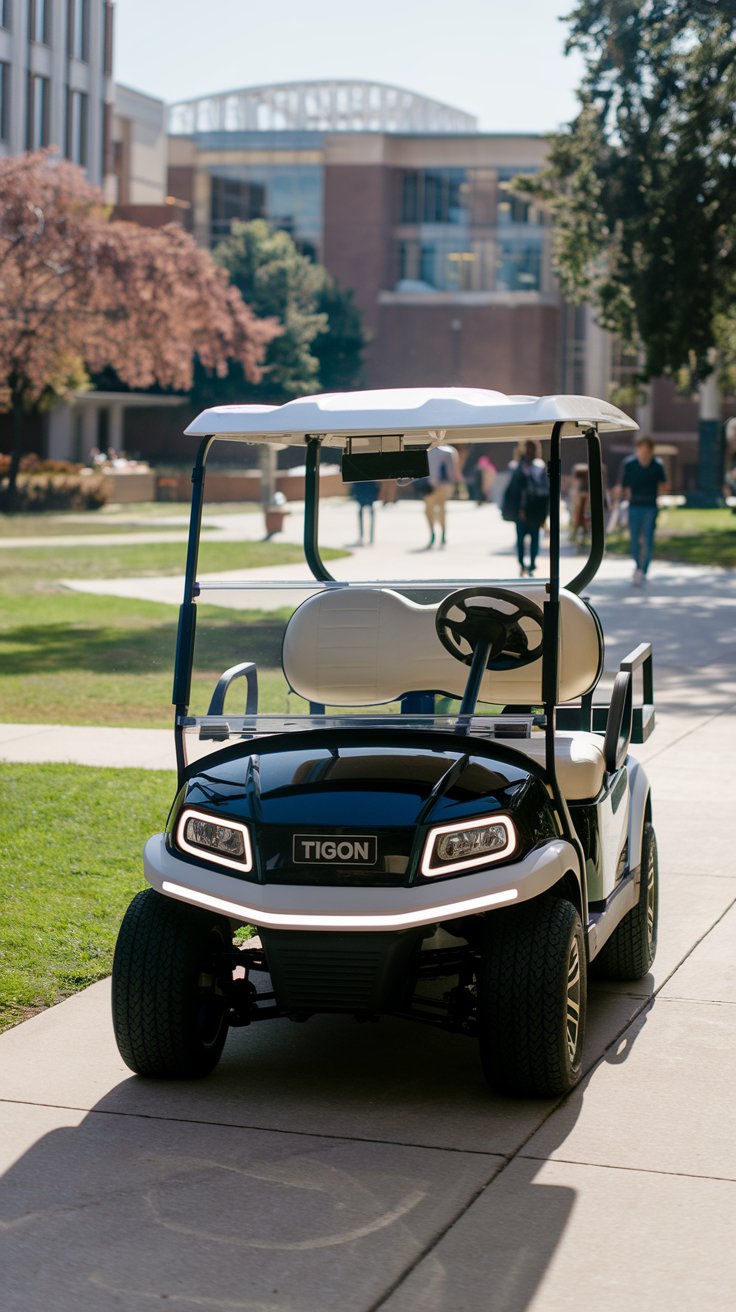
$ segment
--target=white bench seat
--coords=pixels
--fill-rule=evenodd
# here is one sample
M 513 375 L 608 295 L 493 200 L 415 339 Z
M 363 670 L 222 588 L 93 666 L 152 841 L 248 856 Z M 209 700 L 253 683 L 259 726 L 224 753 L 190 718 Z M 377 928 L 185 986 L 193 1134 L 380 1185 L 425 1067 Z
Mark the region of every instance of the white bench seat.
M 310 701 L 332 706 L 369 706 L 385 704 L 413 691 L 434 691 L 461 699 L 469 669 L 441 645 L 434 624 L 439 603 L 421 606 L 390 589 L 350 587 L 326 590 L 309 598 L 291 616 L 284 635 L 282 654 L 284 673 L 293 691 Z M 596 687 L 602 668 L 602 645 L 599 626 L 588 607 L 575 594 L 560 591 L 559 703 L 570 701 Z M 487 703 L 532 705 L 541 703 L 542 657 L 525 667 L 500 672 L 488 671 L 482 680 L 479 701 Z M 546 597 L 544 583 L 529 583 L 513 589 L 542 608 Z M 538 630 L 533 626 L 532 645 L 536 645 Z M 522 627 L 530 628 L 529 621 L 522 620 Z
M 604 740 L 601 735 L 585 732 L 558 731 L 555 736 L 555 759 L 557 778 L 564 797 L 571 802 L 592 801 L 600 793 L 605 777 Z M 531 738 L 508 740 L 508 745 L 516 748 L 544 767 L 546 760 L 545 736 L 543 732 L 532 732 Z
M 435 619 L 439 603 L 422 606 L 389 589 L 350 587 L 325 590 L 307 599 L 293 614 L 284 633 L 282 659 L 285 676 L 293 691 L 310 702 L 331 707 L 382 706 L 412 692 L 432 692 L 462 699 L 469 670 L 443 647 L 436 633 Z M 560 590 L 559 702 L 569 702 L 593 690 L 602 671 L 603 653 L 600 627 L 590 609 L 574 594 Z M 570 802 L 594 799 L 600 791 L 605 776 L 604 739 L 590 732 L 558 732 L 555 753 L 558 782 L 564 795 Z M 506 671 L 487 671 L 482 682 L 478 701 L 501 705 L 532 706 L 542 704 L 542 657 L 527 666 Z M 530 739 L 509 739 L 509 744 L 545 765 L 545 733 L 534 733 Z M 528 583 L 509 589 L 544 607 L 546 584 Z M 530 626 L 530 644 L 537 645 L 538 628 Z

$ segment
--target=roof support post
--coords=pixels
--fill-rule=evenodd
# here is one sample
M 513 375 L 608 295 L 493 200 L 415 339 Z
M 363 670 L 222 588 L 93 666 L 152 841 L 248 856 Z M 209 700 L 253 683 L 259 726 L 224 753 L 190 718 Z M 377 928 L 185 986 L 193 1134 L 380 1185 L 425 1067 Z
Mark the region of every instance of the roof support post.
M 560 441 L 564 423 L 558 422 L 553 425 L 548 470 L 550 489 L 550 542 L 549 546 L 550 570 L 547 601 L 544 606 L 544 645 L 542 671 L 542 689 L 545 717 L 545 765 L 563 835 L 574 847 L 578 856 L 583 928 L 587 930 L 587 883 L 584 853 L 576 833 L 568 807 L 557 777 L 555 751 L 556 721 L 556 707 L 559 691 L 558 685 L 560 625 L 560 526 L 561 470 Z
M 306 560 L 315 579 L 322 582 L 335 582 L 334 578 L 325 567 L 319 554 L 318 535 L 319 507 L 319 474 L 321 447 L 320 439 L 308 436 L 305 481 L 304 548 Z
M 589 502 L 591 518 L 591 543 L 588 558 L 582 570 L 566 585 L 568 590 L 578 595 L 590 583 L 597 573 L 603 558 L 605 547 L 605 512 L 602 467 L 602 453 L 600 437 L 596 429 L 590 428 L 585 431 L 588 461 L 589 493 Z
M 175 709 L 175 749 L 179 786 L 183 782 L 185 767 L 183 744 L 183 730 L 180 721 L 187 714 L 190 694 L 196 623 L 196 577 L 204 495 L 204 481 L 206 458 L 214 437 L 208 436 L 201 441 L 192 473 L 192 496 L 185 576 L 184 597 L 179 613 L 172 699 Z

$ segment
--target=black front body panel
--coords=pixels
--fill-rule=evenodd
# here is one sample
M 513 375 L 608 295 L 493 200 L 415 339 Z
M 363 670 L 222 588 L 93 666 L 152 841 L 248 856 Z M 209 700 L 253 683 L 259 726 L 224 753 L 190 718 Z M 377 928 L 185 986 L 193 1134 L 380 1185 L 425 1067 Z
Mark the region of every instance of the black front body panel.
M 506 745 L 453 735 L 398 730 L 361 731 L 308 731 L 229 747 L 191 769 L 170 821 L 169 844 L 181 805 L 248 825 L 252 837 L 253 867 L 242 879 L 287 885 L 397 887 L 425 881 L 419 867 L 429 829 L 502 814 L 512 818 L 518 842 L 511 861 L 558 833 L 541 769 Z M 421 945 L 427 929 L 369 933 L 260 929 L 278 1011 L 299 1020 L 316 1011 L 345 1011 L 362 1016 L 407 1011 L 419 974 L 427 969 Z M 449 954 L 433 953 L 437 977 L 457 973 L 457 947 Z M 451 933 L 464 937 L 463 922 L 455 921 Z M 177 851 L 180 859 L 197 861 L 193 856 Z M 203 850 L 202 864 L 210 864 Z
M 392 886 L 414 882 L 428 829 L 499 814 L 512 816 L 518 837 L 516 856 L 556 833 L 547 791 L 534 764 L 505 746 L 452 735 L 363 729 L 358 733 L 316 730 L 228 748 L 193 768 L 178 800 L 172 823 L 182 804 L 249 825 L 253 840 L 254 866 L 243 878 L 263 883 Z

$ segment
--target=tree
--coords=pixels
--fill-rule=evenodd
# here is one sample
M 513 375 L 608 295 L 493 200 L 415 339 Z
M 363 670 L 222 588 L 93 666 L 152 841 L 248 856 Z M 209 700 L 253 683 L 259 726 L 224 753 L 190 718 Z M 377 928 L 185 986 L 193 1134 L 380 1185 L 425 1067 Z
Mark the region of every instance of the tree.
M 89 185 L 76 165 L 52 160 L 46 151 L 0 160 L 0 295 L 4 309 L 0 322 L 0 402 L 14 414 L 14 437 L 8 491 L 12 495 L 22 451 L 22 412 L 52 397 L 63 397 L 84 383 L 87 374 L 111 366 L 125 385 L 144 389 L 154 384 L 175 390 L 190 389 L 195 354 L 204 369 L 223 375 L 231 358 L 239 361 L 248 379 L 258 381 L 266 348 L 280 330 L 273 321 L 259 321 L 223 272 L 178 226 L 155 230 L 109 220 L 100 193 Z
M 327 329 L 327 318 L 315 308 L 323 277 L 321 269 L 299 253 L 289 233 L 271 230 L 265 220 L 233 223 L 230 235 L 215 248 L 214 259 L 228 274 L 233 283 L 257 315 L 275 317 L 283 331 L 269 344 L 261 385 L 256 390 L 263 399 L 278 402 L 319 390 L 318 361 L 312 350 L 315 339 Z
M 280 324 L 281 334 L 269 344 L 261 383 L 249 387 L 239 367 L 231 367 L 226 384 L 211 383 L 198 387 L 198 398 L 208 404 L 230 400 L 281 403 L 300 395 L 354 386 L 359 373 L 364 340 L 359 313 L 350 293 L 342 291 L 324 269 L 299 252 L 291 236 L 282 230 L 272 231 L 266 221 L 259 219 L 248 222 L 234 221 L 230 235 L 217 246 L 213 255 L 257 314 L 273 317 Z M 267 444 L 260 451 L 262 497 L 265 507 L 272 501 L 276 486 L 277 452 Z
M 598 309 L 600 323 L 640 352 L 642 382 L 662 374 L 687 375 L 704 400 L 712 402 L 718 369 L 733 363 L 736 274 L 736 135 L 733 128 L 736 97 L 736 3 L 732 0 L 580 0 L 567 20 L 572 24 L 566 48 L 582 53 L 586 71 L 579 91 L 580 111 L 568 129 L 553 137 L 548 168 L 536 179 L 525 179 L 522 188 L 549 204 L 555 221 L 555 260 L 564 294 L 576 303 L 591 301 Z M 718 420 L 712 416 L 701 427 L 701 492 L 707 496 L 718 490 Z
M 323 392 L 343 392 L 359 383 L 363 368 L 363 353 L 366 343 L 366 336 L 361 315 L 351 291 L 341 287 L 323 268 L 321 285 L 317 298 L 317 310 L 327 318 L 327 327 L 314 340 L 313 352 L 317 359 L 320 388 Z
M 355 386 L 360 376 L 365 338 L 359 310 L 350 291 L 342 289 L 324 268 L 300 253 L 288 232 L 272 231 L 263 219 L 246 223 L 235 221 L 230 235 L 215 250 L 213 258 L 227 270 L 232 281 L 257 314 L 276 318 L 283 333 L 269 345 L 261 384 L 256 389 L 260 398 L 275 402 L 318 391 L 344 390 Z

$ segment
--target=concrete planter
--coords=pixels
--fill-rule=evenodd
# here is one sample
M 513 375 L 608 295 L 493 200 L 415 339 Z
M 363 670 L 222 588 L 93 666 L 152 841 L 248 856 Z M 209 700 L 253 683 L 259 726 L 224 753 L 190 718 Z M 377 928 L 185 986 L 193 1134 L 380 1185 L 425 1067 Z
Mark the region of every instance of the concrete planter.
M 285 519 L 289 513 L 288 509 L 282 506 L 269 506 L 264 509 L 264 513 L 266 533 L 268 538 L 283 530 Z

